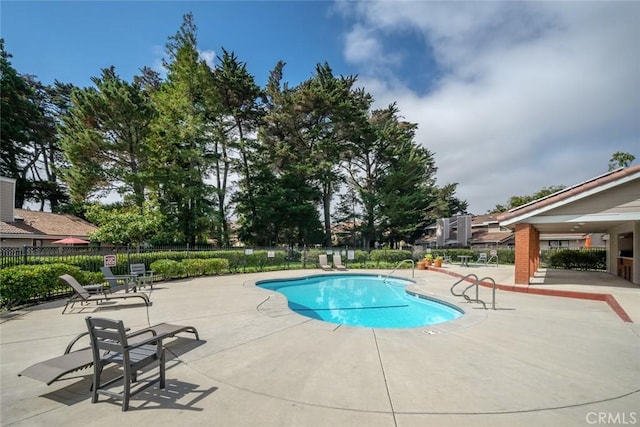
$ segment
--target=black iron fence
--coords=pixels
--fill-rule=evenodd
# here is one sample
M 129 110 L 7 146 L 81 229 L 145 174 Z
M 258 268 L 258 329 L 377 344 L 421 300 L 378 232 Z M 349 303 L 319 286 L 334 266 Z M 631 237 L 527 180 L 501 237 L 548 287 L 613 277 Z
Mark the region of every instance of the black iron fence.
M 407 250 L 403 251 L 380 249 L 367 251 L 348 248 L 285 248 L 281 247 L 239 248 L 222 248 L 211 246 L 179 246 L 145 247 L 124 246 L 110 247 L 76 246 L 44 247 L 23 246 L 21 247 L 0 247 L 0 269 L 20 265 L 32 265 L 56 263 L 63 263 L 77 266 L 86 271 L 98 272 L 100 267 L 105 265 L 105 256 L 116 255 L 116 266 L 111 269 L 116 274 L 126 274 L 131 263 L 144 263 L 148 268 L 154 260 L 165 258 L 172 259 L 221 257 L 230 260 L 230 272 L 241 272 L 250 266 L 257 267 L 259 271 L 270 266 L 282 269 L 317 268 L 319 253 L 341 252 L 343 261 L 356 267 L 387 267 L 386 263 L 392 263 L 410 257 L 417 261 L 427 253 L 421 250 L 413 251 Z M 542 249 L 541 254 L 542 265 L 564 268 L 603 269 L 606 251 L 600 248 L 580 249 L 556 248 L 558 249 Z M 448 256 L 455 261 L 458 255 L 466 255 L 476 259 L 480 253 L 497 254 L 499 264 L 513 264 L 515 256 L 513 248 L 499 249 L 434 249 L 430 252 L 435 256 Z M 588 263 L 594 264 L 589 268 Z
M 279 262 L 285 261 L 284 265 L 285 269 L 290 262 L 298 262 L 305 257 L 298 251 L 289 249 L 255 248 L 250 249 L 242 248 L 218 248 L 210 246 L 185 246 L 141 247 L 125 246 L 109 247 L 77 246 L 43 247 L 21 246 L 23 247 L 0 247 L 0 269 L 21 265 L 33 265 L 57 263 L 61 263 L 79 266 L 82 270 L 97 272 L 99 268 L 106 264 L 107 259 L 116 260 L 115 266 L 111 270 L 116 274 L 126 273 L 131 263 L 145 263 L 148 268 L 150 263 L 160 258 L 176 259 L 207 257 L 214 257 L 219 254 L 224 258 L 233 258 L 237 264 L 243 264 L 242 259 L 256 258 L 256 253 L 263 255 L 266 261 L 277 256 Z
M 426 252 L 422 250 L 395 250 L 382 248 L 368 251 L 350 248 L 288 247 L 222 248 L 210 246 L 179 246 L 145 247 L 123 246 L 111 247 L 75 246 L 45 247 L 22 246 L 24 247 L 0 247 L 0 269 L 20 265 L 30 265 L 62 263 L 78 266 L 85 271 L 98 272 L 100 267 L 105 265 L 105 256 L 115 256 L 116 264 L 111 270 L 116 274 L 126 274 L 131 263 L 144 263 L 148 268 L 152 262 L 161 259 L 209 258 L 216 257 L 228 259 L 230 272 L 243 272 L 248 267 L 255 267 L 259 270 L 276 266 L 280 269 L 301 268 L 318 268 L 318 254 L 340 252 L 343 262 L 358 268 L 385 268 L 404 259 L 411 258 L 417 261 L 423 258 Z M 432 250 L 433 257 L 447 255 L 455 261 L 457 255 L 470 255 L 475 259 L 480 252 L 490 252 L 486 249 L 450 249 L 448 250 Z M 513 263 L 513 249 L 501 249 L 496 251 L 499 255 L 500 263 Z

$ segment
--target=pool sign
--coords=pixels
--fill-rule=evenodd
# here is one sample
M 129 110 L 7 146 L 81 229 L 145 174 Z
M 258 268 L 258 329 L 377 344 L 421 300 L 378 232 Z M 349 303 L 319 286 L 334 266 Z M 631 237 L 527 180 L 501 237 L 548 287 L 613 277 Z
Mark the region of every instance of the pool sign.
M 105 255 L 103 258 L 104 266 L 107 267 L 115 267 L 117 263 L 116 260 L 116 255 Z

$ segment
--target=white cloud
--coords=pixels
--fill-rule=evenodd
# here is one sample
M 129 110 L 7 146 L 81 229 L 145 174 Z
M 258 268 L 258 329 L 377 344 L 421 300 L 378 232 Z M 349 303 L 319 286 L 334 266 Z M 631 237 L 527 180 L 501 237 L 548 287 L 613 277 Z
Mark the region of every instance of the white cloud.
M 161 78 L 163 79 L 166 77 L 168 70 L 164 65 L 163 60 L 164 49 L 161 45 L 157 45 L 153 47 L 153 54 L 154 58 L 153 63 L 151 67 L 154 71 L 158 72 Z
M 356 4 L 342 11 L 355 21 L 353 30 L 371 40 L 378 40 L 375 55 L 385 57 L 384 36 L 412 28 L 422 35 L 424 51 L 431 52 L 440 72 L 437 84 L 427 93 L 401 83 L 411 69 L 400 70 L 391 77 L 370 67 L 362 69 L 360 83 L 375 97 L 378 107 L 396 101 L 404 118 L 419 124 L 417 139 L 435 153 L 439 184 L 458 182 L 458 196 L 468 201 L 472 212 L 482 213 L 514 195 L 532 194 L 543 187 L 554 185 L 572 185 L 605 172 L 610 155 L 616 151 L 630 152 L 640 161 L 640 54 L 635 44 L 640 38 L 640 3 L 627 2 L 540 2 L 536 3 L 504 2 L 449 3 L 445 2 L 395 2 L 381 1 Z M 345 39 L 345 58 L 352 56 L 358 37 Z
M 166 52 L 164 47 L 158 45 L 153 48 L 154 59 L 151 67 L 154 71 L 158 72 L 162 79 L 166 78 L 168 70 L 164 65 L 164 56 Z M 216 57 L 215 51 L 211 50 L 203 50 L 198 52 L 199 58 L 204 61 L 212 70 L 214 68 Z
M 212 69 L 214 68 L 215 64 L 216 55 L 215 51 L 211 50 L 206 50 L 202 51 L 199 51 L 199 56 L 201 60 L 204 60 L 207 65 Z
M 371 33 L 360 26 L 355 26 L 346 36 L 346 43 L 344 55 L 347 61 L 354 63 L 365 63 L 376 60 L 381 57 L 382 51 L 382 47 Z

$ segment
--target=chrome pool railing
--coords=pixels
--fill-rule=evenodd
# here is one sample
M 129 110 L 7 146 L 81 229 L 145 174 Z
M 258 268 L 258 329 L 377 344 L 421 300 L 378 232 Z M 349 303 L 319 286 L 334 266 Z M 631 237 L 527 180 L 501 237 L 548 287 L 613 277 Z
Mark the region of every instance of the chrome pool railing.
M 471 273 L 460 279 L 452 285 L 450 290 L 453 296 L 460 296 L 464 298 L 467 302 L 477 302 L 482 304 L 485 310 L 487 308 L 485 301 L 479 299 L 479 284 L 484 281 L 488 280 L 492 282 L 492 309 L 495 310 L 495 298 L 496 284 L 494 279 L 488 276 L 481 279 L 479 279 L 477 275 Z M 466 281 L 470 278 L 473 278 L 474 280 L 472 284 L 467 286 L 462 292 L 458 294 L 453 289 L 460 283 Z M 466 292 L 475 286 L 476 292 L 475 298 L 471 298 Z
M 394 268 L 386 277 L 385 275 L 384 281 L 385 281 L 397 270 L 399 266 L 408 261 L 409 262 L 411 262 L 412 266 L 412 278 L 415 278 L 415 261 L 412 259 L 406 259 L 401 261 L 394 267 Z

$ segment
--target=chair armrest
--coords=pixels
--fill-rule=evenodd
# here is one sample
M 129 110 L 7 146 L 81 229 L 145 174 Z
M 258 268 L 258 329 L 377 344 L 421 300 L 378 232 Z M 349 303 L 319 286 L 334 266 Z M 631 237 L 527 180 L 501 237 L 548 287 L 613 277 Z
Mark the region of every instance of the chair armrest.
M 147 339 L 130 344 L 127 347 L 128 350 L 151 344 L 156 344 L 158 347 L 158 349 L 162 348 L 162 339 L 165 338 L 165 335 L 153 335 L 153 336 Z
M 104 278 L 123 279 L 134 279 L 138 276 L 135 274 L 126 274 L 122 275 L 115 275 L 106 277 Z
M 64 352 L 64 354 L 67 354 L 71 352 L 71 348 L 83 337 L 88 335 L 90 333 L 88 332 L 84 332 L 78 335 L 69 343 Z
M 145 334 L 146 333 L 151 333 L 153 337 L 157 336 L 157 334 L 155 330 L 151 329 L 141 329 L 143 330 L 136 331 L 130 334 L 127 334 L 127 338 L 130 338 Z

